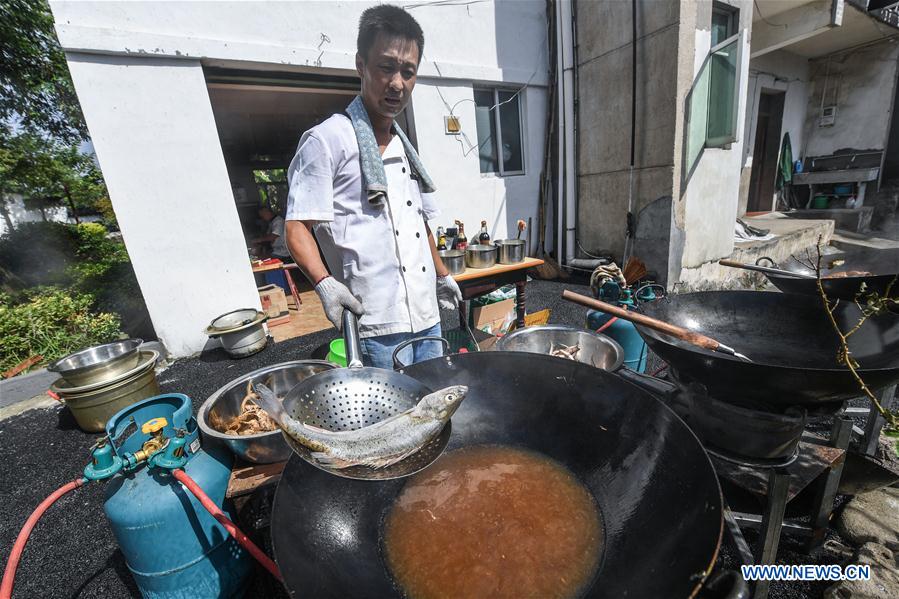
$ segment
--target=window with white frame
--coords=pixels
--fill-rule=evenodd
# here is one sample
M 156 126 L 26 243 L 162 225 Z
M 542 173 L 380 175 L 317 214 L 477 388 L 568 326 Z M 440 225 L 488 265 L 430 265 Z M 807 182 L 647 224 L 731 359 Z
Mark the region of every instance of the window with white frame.
M 688 95 L 686 113 L 688 121 L 685 160 L 685 173 L 688 178 L 705 148 L 726 147 L 737 140 L 739 103 L 739 92 L 742 77 L 741 60 L 744 32 L 739 30 L 739 10 L 721 2 L 714 2 L 711 23 L 711 48 L 698 74 Z
M 525 173 L 521 95 L 518 90 L 475 88 L 474 93 L 478 153 L 481 173 L 494 173 L 500 176 L 519 175 Z

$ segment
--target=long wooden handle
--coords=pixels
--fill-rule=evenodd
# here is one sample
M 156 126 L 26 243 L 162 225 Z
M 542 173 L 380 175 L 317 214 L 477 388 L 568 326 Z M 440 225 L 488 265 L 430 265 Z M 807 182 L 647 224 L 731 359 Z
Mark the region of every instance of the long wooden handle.
M 696 332 L 628 310 L 564 289 L 562 295 L 563 299 L 588 307 L 605 312 L 634 323 L 639 324 L 703 348 L 714 351 L 720 346 L 719 342 L 711 338 Z
M 726 259 L 717 261 L 720 265 L 769 274 L 802 279 L 815 279 L 815 275 L 811 275 L 774 268 L 757 265 L 746 264 Z

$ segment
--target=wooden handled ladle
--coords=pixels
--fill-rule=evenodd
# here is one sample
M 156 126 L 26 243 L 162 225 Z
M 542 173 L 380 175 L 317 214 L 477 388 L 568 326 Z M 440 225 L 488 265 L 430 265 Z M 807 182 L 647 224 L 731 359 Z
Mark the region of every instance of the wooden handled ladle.
M 639 324 L 702 348 L 730 355 L 747 362 L 753 362 L 748 357 L 736 351 L 732 348 L 700 333 L 662 321 L 597 300 L 565 289 L 562 294 L 563 299 L 591 308 L 605 312 L 627 321 Z

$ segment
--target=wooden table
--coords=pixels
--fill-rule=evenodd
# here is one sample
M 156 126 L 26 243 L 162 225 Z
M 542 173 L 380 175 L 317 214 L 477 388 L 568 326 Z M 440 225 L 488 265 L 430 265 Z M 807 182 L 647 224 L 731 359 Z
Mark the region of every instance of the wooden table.
M 525 325 L 525 299 L 526 273 L 527 269 L 542 265 L 545 261 L 528 257 L 522 262 L 510 265 L 498 264 L 484 269 L 468 268 L 460 274 L 452 276 L 460 287 L 463 299 L 459 306 L 460 324 L 463 329 L 467 327 L 467 301 L 484 294 L 489 293 L 502 286 L 513 283 L 516 287 L 516 316 L 517 326 L 522 329 Z
M 280 263 L 255 266 L 251 266 L 254 273 L 263 273 L 278 270 L 284 271 L 284 274 L 295 303 L 296 309 L 300 310 L 301 300 L 298 291 L 292 276 L 287 271 L 296 269 L 299 270 L 298 264 L 292 263 L 285 263 Z

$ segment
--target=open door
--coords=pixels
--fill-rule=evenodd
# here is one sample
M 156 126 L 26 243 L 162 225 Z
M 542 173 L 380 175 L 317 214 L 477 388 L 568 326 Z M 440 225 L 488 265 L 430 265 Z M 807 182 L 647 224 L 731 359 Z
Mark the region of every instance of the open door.
M 785 96 L 785 92 L 763 90 L 760 97 L 755 135 L 747 212 L 768 212 L 774 209 L 774 190 L 777 174 Z

